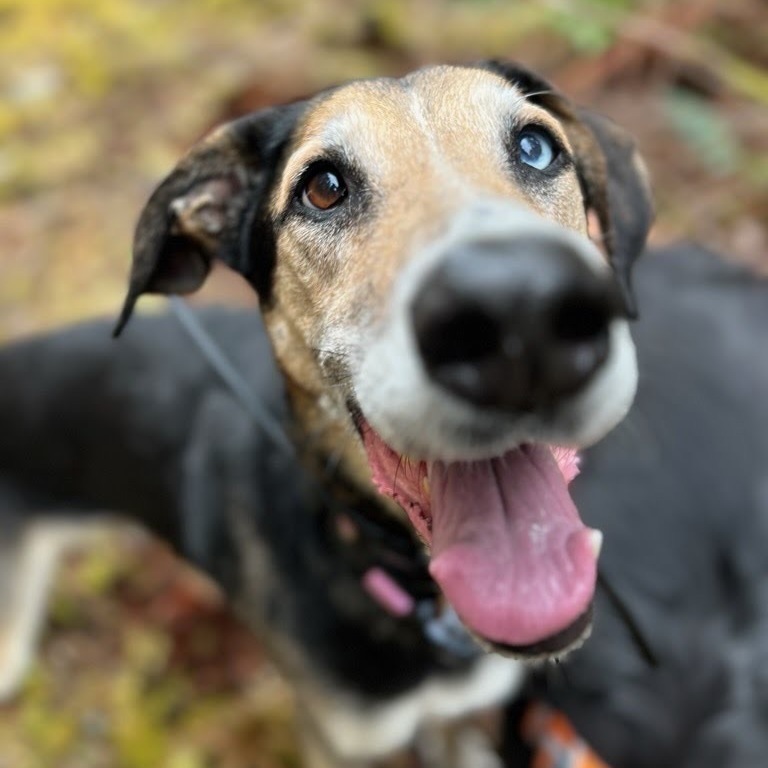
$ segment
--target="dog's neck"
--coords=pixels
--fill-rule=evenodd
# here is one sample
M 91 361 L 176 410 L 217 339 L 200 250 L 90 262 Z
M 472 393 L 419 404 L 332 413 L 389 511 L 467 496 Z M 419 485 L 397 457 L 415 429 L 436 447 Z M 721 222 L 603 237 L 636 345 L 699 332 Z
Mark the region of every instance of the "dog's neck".
M 299 328 L 285 318 L 284 313 L 265 311 L 264 316 L 266 325 L 285 383 L 287 396 L 295 431 L 295 441 L 303 464 L 326 487 L 332 478 L 342 479 L 343 484 L 355 489 L 358 495 L 374 499 L 384 508 L 405 520 L 403 511 L 388 499 L 378 494 L 372 482 L 371 473 L 360 436 L 355 427 L 341 389 L 330 384 L 320 368 L 314 353 L 307 345 Z

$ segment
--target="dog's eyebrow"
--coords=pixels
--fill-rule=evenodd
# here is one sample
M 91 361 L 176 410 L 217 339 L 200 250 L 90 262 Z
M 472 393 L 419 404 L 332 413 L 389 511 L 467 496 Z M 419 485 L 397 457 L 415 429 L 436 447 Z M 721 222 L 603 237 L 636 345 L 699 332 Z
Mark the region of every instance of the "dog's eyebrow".
M 328 163 L 339 167 L 340 170 L 344 168 L 350 167 L 354 168 L 359 166 L 352 157 L 348 149 L 340 144 L 336 145 L 328 145 L 325 149 L 318 151 L 315 155 L 309 156 L 291 176 L 290 181 L 291 186 L 295 186 L 301 179 L 304 174 L 316 163 Z

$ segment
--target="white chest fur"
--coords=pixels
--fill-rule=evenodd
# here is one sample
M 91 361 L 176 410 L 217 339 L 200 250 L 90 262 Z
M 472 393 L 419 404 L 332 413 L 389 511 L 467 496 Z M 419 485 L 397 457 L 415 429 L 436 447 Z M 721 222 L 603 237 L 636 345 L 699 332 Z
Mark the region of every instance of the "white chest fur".
M 335 753 L 346 760 L 365 760 L 378 758 L 406 745 L 414 738 L 418 728 L 424 724 L 459 718 L 507 700 L 520 687 L 525 667 L 519 662 L 492 654 L 482 657 L 465 675 L 429 679 L 417 688 L 382 705 L 366 705 L 357 700 L 326 697 L 311 703 L 317 705 L 311 707 L 318 728 Z

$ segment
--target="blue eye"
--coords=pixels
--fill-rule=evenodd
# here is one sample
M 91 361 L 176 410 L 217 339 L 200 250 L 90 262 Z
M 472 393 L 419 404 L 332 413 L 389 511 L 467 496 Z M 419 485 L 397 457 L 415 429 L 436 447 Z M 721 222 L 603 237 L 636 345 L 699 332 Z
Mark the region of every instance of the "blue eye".
M 517 141 L 520 160 L 524 163 L 538 170 L 543 170 L 550 166 L 557 155 L 557 148 L 552 138 L 542 129 L 528 127 L 522 129 L 518 135 Z

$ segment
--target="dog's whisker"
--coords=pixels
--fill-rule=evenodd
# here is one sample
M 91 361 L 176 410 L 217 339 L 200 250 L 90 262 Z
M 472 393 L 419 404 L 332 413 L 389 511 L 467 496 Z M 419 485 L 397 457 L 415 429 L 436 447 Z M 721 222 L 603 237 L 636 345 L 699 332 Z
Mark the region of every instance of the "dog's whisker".
M 652 647 L 634 615 L 621 596 L 606 577 L 604 571 L 598 569 L 598 585 L 603 591 L 627 630 L 640 655 L 649 666 L 654 667 L 658 666 L 659 661 Z
M 551 95 L 555 94 L 555 91 L 551 89 L 542 89 L 542 90 L 531 92 L 525 93 L 525 98 L 529 100 L 538 96 Z

